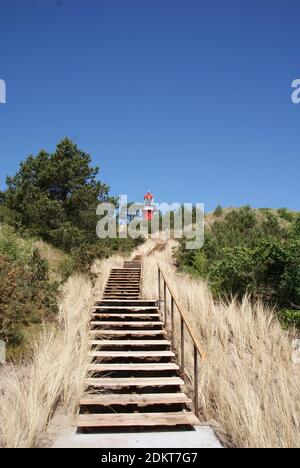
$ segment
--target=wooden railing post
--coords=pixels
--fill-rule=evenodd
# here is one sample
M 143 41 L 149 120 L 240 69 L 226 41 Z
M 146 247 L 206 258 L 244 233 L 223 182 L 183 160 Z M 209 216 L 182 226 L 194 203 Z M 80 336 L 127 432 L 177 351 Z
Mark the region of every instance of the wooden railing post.
M 166 325 L 167 323 L 167 286 L 165 280 L 164 281 L 164 321 Z
M 161 308 L 161 274 L 159 266 L 158 269 L 158 293 L 159 307 L 159 311 Z
M 194 386 L 193 397 L 195 412 L 197 416 L 199 413 L 199 357 L 202 361 L 206 358 L 206 354 L 199 340 L 195 334 L 195 331 L 190 321 L 186 312 L 178 300 L 171 286 L 167 281 L 163 271 L 162 271 L 158 264 L 159 290 L 159 298 L 161 298 L 161 277 L 163 278 L 164 298 L 164 314 L 165 324 L 167 321 L 167 288 L 169 292 L 171 300 L 171 321 L 172 345 L 175 350 L 175 323 L 174 319 L 175 305 L 180 317 L 180 362 L 181 372 L 184 376 L 185 366 L 185 327 L 193 342 L 194 352 Z
M 172 339 L 172 343 L 173 349 L 175 346 L 175 335 L 174 318 L 174 299 L 172 295 L 171 297 L 171 327 Z
M 185 362 L 184 355 L 185 348 L 184 343 L 184 322 L 182 316 L 181 319 L 181 364 L 181 372 L 184 373 L 184 366 Z
M 198 381 L 199 377 L 198 372 L 198 351 L 195 345 L 194 346 L 194 401 L 195 413 L 197 417 L 199 410 L 198 386 Z

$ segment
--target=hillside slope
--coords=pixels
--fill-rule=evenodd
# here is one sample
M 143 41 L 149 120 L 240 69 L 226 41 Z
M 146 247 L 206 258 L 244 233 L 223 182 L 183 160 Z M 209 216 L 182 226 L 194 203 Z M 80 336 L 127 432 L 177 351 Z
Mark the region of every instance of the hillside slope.
M 240 303 L 235 300 L 215 302 L 206 282 L 184 273 L 178 273 L 173 263 L 172 250 L 174 243 L 169 242 L 167 250 L 155 253 L 145 260 L 143 289 L 144 297 L 157 297 L 157 263 L 159 262 L 180 303 L 185 309 L 194 327 L 195 332 L 206 350 L 207 358 L 201 365 L 199 386 L 200 392 L 199 401 L 203 422 L 211 422 L 227 446 L 240 447 L 300 447 L 300 379 L 299 364 L 292 362 L 293 342 L 293 335 L 288 335 L 283 329 L 271 310 L 258 302 L 251 302 L 245 295 Z M 187 371 L 192 382 L 193 351 L 190 343 L 185 350 Z M 177 347 L 180 343 L 180 322 L 176 321 Z M 170 314 L 170 302 L 168 308 Z

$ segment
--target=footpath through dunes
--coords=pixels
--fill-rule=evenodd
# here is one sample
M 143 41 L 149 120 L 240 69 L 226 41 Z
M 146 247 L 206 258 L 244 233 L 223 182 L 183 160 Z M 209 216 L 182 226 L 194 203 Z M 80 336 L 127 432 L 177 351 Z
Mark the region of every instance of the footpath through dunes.
M 193 425 L 198 425 L 199 421 L 192 408 L 192 401 L 183 390 L 184 382 L 180 375 L 175 353 L 171 346 L 157 300 L 140 300 L 140 293 L 142 266 L 142 256 L 137 256 L 131 261 L 125 261 L 123 268 L 112 269 L 101 300 L 96 303 L 92 311 L 90 335 L 90 353 L 91 363 L 88 369 L 89 376 L 86 381 L 89 393 L 81 398 L 77 424 L 78 432 L 87 431 L 97 431 L 106 429 L 117 430 L 121 427 L 142 431 L 146 428 L 162 429 L 171 427 L 193 431 Z

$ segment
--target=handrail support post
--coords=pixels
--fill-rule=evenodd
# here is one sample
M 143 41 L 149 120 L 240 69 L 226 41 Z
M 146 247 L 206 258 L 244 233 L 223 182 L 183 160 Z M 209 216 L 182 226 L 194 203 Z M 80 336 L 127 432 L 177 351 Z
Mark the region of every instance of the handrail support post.
M 180 361 L 181 367 L 181 371 L 183 375 L 184 373 L 185 358 L 184 354 L 185 350 L 184 341 L 184 322 L 182 316 L 181 319 L 181 363 Z
M 159 266 L 158 269 L 158 295 L 159 307 L 159 311 L 161 308 L 161 274 Z
M 198 365 L 198 351 L 195 345 L 194 346 L 194 404 L 195 412 L 196 416 L 198 416 L 199 410 L 199 406 L 198 387 L 199 376 L 198 373 L 199 370 Z

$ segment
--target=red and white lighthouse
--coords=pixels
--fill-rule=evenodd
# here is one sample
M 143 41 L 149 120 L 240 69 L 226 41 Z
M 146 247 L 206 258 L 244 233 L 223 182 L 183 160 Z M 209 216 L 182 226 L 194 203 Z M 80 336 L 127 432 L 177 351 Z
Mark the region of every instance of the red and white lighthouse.
M 145 194 L 144 199 L 144 220 L 149 221 L 150 221 L 153 219 L 154 211 L 154 198 L 150 191 L 149 191 Z

